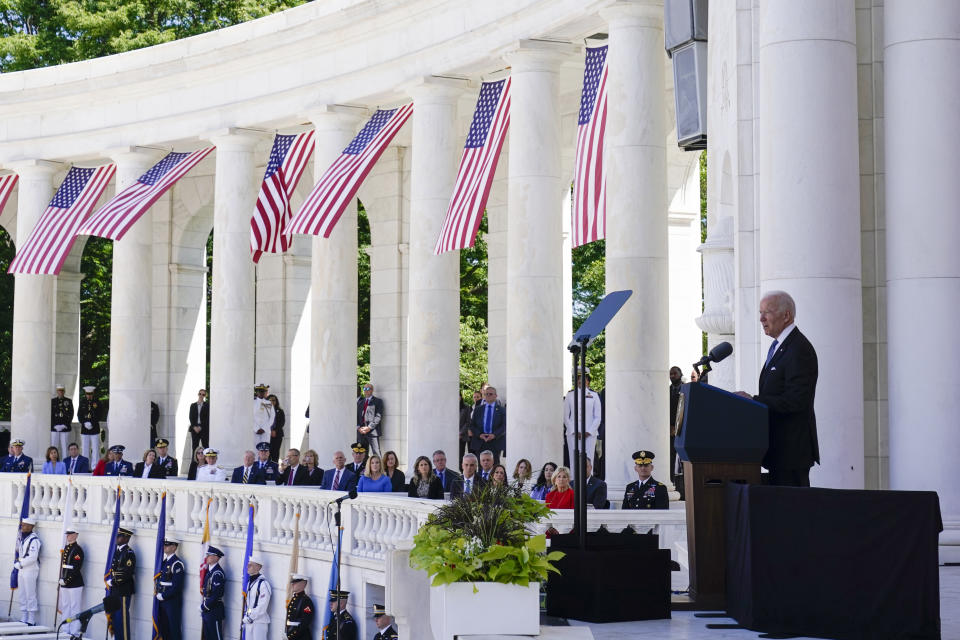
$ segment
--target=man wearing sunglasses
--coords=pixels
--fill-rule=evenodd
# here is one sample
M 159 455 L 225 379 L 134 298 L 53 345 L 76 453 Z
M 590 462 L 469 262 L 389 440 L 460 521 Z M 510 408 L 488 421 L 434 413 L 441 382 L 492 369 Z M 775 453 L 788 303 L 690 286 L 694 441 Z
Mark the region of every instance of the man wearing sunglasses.
M 366 447 L 371 454 L 380 455 L 379 439 L 382 434 L 382 423 L 384 408 L 383 400 L 373 395 L 374 389 L 372 383 L 365 383 L 362 387 L 362 393 L 357 402 L 357 441 Z

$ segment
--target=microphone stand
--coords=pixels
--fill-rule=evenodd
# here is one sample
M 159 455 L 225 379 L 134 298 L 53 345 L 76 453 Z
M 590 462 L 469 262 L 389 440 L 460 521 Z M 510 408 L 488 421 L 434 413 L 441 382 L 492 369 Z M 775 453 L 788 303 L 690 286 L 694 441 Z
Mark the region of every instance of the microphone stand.
M 585 550 L 587 521 L 586 510 L 586 489 L 585 466 L 585 437 L 583 441 L 583 449 L 581 453 L 581 435 L 585 433 L 586 415 L 586 381 L 585 377 L 587 348 L 590 336 L 581 336 L 579 340 L 568 347 L 573 355 L 575 376 L 574 401 L 574 451 L 570 452 L 573 465 L 575 490 L 574 529 L 577 533 L 578 545 L 581 550 Z M 580 381 L 580 387 L 575 385 Z

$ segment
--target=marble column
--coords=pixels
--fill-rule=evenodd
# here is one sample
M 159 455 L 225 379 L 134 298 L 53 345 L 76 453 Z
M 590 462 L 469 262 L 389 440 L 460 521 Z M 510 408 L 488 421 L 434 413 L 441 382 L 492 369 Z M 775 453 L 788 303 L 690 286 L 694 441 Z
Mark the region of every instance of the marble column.
M 563 340 L 562 277 L 562 208 L 559 73 L 561 61 L 573 50 L 568 46 L 540 41 L 524 41 L 506 57 L 512 68 L 512 91 L 507 218 L 507 282 L 506 383 L 510 399 L 507 412 L 507 450 L 510 461 L 523 457 L 531 460 L 535 468 L 550 460 L 562 460 L 562 399 L 564 391 L 563 365 L 557 354 Z
M 669 361 L 668 232 L 664 88 L 663 1 L 621 2 L 600 12 L 608 22 L 609 40 L 608 116 L 606 133 L 607 192 L 606 291 L 633 290 L 633 296 L 606 330 L 606 479 L 613 495 L 636 477 L 630 453 L 639 449 L 650 449 L 665 463 L 669 458 L 669 397 L 667 392 Z M 669 482 L 668 464 L 660 463 L 657 478 Z
M 950 381 L 953 356 L 960 348 L 960 336 L 956 328 L 956 315 L 960 305 L 960 264 L 957 260 L 955 244 L 960 232 L 960 218 L 955 214 L 960 190 L 955 168 L 960 165 L 960 121 L 955 117 L 960 100 L 960 78 L 955 69 L 960 50 L 960 4 L 947 0 L 919 3 L 889 0 L 884 5 L 884 106 L 885 114 L 887 339 L 888 343 L 889 445 L 891 453 L 890 478 L 890 489 L 938 491 L 945 530 L 940 536 L 941 562 L 960 562 L 960 492 L 957 488 L 955 455 L 960 449 L 960 430 L 956 429 L 960 400 L 951 383 L 930 386 L 943 370 Z
M 150 408 L 152 381 L 152 277 L 153 219 L 152 210 L 147 210 L 121 240 L 113 242 L 110 346 L 109 444 L 124 444 L 133 454 L 128 456 L 136 460 L 141 452 L 154 444 L 150 441 Z M 115 192 L 119 192 L 136 182 L 159 158 L 156 152 L 133 147 L 109 152 L 111 159 L 116 163 Z
M 434 250 L 454 188 L 459 154 L 462 149 L 463 135 L 457 126 L 457 100 L 466 88 L 465 81 L 443 78 L 424 78 L 408 89 L 415 106 L 412 119 L 409 275 L 409 300 L 407 370 L 407 405 L 408 411 L 406 450 L 401 453 L 401 464 L 412 464 L 419 455 L 431 455 L 433 450 L 457 451 L 457 431 L 450 426 L 458 422 L 459 363 L 459 251 L 451 251 L 435 256 Z
M 343 449 L 354 441 L 356 433 L 358 284 L 357 277 L 357 209 L 355 203 L 350 203 L 328 238 L 312 237 L 311 285 L 310 378 L 310 446 L 322 456 L 320 463 L 325 469 L 334 450 Z M 361 110 L 328 107 L 310 115 L 315 127 L 314 182 L 319 179 L 333 161 L 350 143 L 360 122 Z
M 210 445 L 220 451 L 219 464 L 225 468 L 238 464 L 244 451 L 254 446 L 252 403 L 254 380 L 255 322 L 254 311 L 255 301 L 254 267 L 250 252 L 250 217 L 255 205 L 261 175 L 257 175 L 254 150 L 261 136 L 252 133 L 230 130 L 209 138 L 217 146 L 214 197 L 214 238 L 212 288 L 210 367 Z
M 797 302 L 797 324 L 818 351 L 819 367 L 816 404 L 821 463 L 810 472 L 813 485 L 837 488 L 863 488 L 864 482 L 862 303 L 861 278 L 857 90 L 854 0 L 812 0 L 802 3 L 762 2 L 759 32 L 759 233 L 758 237 L 760 292 L 786 290 Z M 771 339 L 764 337 L 761 352 L 765 354 Z
M 19 274 L 15 278 L 13 325 L 11 400 L 11 437 L 25 439 L 25 452 L 35 459 L 43 460 L 43 454 L 49 442 L 50 399 L 54 396 L 53 381 L 54 284 L 55 276 Z M 53 177 L 60 165 L 40 160 L 31 160 L 11 166 L 19 174 L 16 246 L 21 249 L 54 195 Z

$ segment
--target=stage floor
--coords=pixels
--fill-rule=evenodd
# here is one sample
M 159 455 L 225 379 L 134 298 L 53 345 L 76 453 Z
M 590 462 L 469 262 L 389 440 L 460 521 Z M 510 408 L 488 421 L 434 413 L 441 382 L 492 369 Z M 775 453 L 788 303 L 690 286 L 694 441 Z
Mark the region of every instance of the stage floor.
M 761 637 L 757 632 L 744 629 L 708 629 L 706 624 L 736 624 L 732 618 L 696 618 L 694 612 L 674 611 L 672 619 L 651 621 L 596 624 L 570 620 L 571 626 L 586 626 L 590 628 L 595 640 L 619 640 L 630 637 L 645 637 L 675 640 L 744 640 Z M 960 566 L 940 566 L 941 634 L 944 639 L 960 639 Z M 799 637 L 794 640 L 806 640 Z

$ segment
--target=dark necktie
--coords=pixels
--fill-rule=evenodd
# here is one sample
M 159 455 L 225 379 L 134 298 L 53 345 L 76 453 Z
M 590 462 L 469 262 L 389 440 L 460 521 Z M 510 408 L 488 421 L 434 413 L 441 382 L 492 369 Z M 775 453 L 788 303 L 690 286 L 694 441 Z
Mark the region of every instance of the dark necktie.
M 76 463 L 76 458 L 71 458 L 70 472 L 69 473 L 73 475 L 74 471 Z
M 245 467 L 244 470 L 242 481 L 243 484 L 247 484 L 248 480 L 249 473 L 249 469 Z
M 337 470 L 335 474 L 334 480 L 332 488 L 334 490 L 338 490 L 340 481 L 341 471 Z
M 442 486 L 444 490 L 446 489 L 445 480 L 445 472 L 443 471 L 438 471 L 437 474 L 441 480 Z
M 492 433 L 493 408 L 493 404 L 487 404 L 486 406 L 484 424 L 484 433 L 488 434 Z
M 778 345 L 778 340 L 775 339 L 769 348 L 767 356 L 765 361 L 764 368 L 768 366 L 775 352 Z
M 295 468 L 290 466 L 289 471 L 287 486 L 291 486 L 293 485 L 294 475 Z

